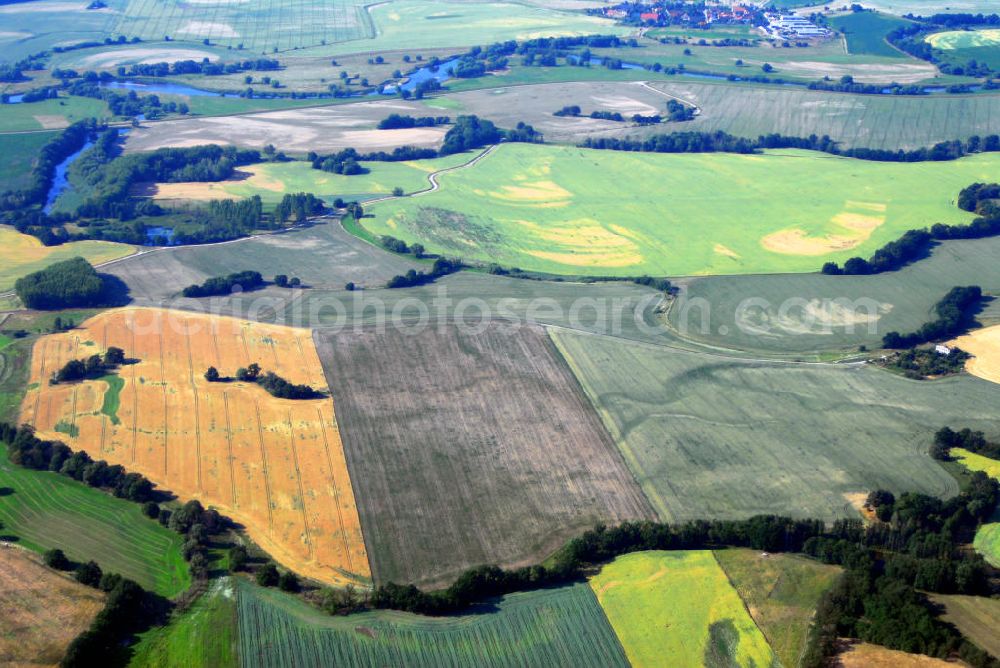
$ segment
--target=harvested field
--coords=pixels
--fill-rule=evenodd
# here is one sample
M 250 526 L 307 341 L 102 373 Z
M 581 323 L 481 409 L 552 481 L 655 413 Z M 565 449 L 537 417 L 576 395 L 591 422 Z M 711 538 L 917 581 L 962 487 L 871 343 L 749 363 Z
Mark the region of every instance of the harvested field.
M 1000 625 L 1000 599 L 973 596 L 941 595 L 932 595 L 933 601 L 945 607 L 944 620 L 953 624 L 966 636 L 983 649 L 995 656 L 1000 655 L 1000 634 L 996 633 Z
M 837 657 L 838 661 L 837 665 L 843 668 L 956 668 L 966 665 L 957 661 L 948 661 L 923 655 L 909 653 L 888 649 L 877 645 L 860 642 L 845 642 L 845 650 Z
M 665 521 L 714 518 L 745 518 L 759 513 L 828 519 L 859 516 L 843 495 L 880 488 L 949 497 L 958 492 L 957 482 L 927 454 L 933 433 L 943 424 L 961 424 L 993 434 L 1000 433 L 1000 420 L 992 408 L 1000 397 L 997 385 L 966 375 L 931 381 L 912 381 L 866 365 L 806 364 L 740 359 L 625 342 L 620 339 L 552 330 L 551 334 L 597 408 L 651 504 Z
M 7 545 L 0 545 L 0 663 L 9 667 L 54 666 L 58 664 L 70 642 L 87 628 L 94 617 L 104 607 L 104 595 L 96 589 L 80 584 L 69 576 L 45 567 L 38 557 L 23 549 Z
M 546 273 L 602 276 L 738 274 L 816 272 L 825 261 L 841 261 L 856 255 L 866 255 L 907 230 L 926 226 L 929 220 L 967 224 L 972 218 L 953 203 L 960 189 L 995 172 L 1000 159 L 991 153 L 948 162 L 898 163 L 865 161 L 808 151 L 766 151 L 760 154 L 654 154 L 513 143 L 502 145 L 473 166 L 441 175 L 439 190 L 417 197 L 386 200 L 367 206 L 364 227 L 373 234 L 391 234 L 408 242 L 422 242 L 430 251 Z M 731 253 L 716 253 L 716 244 L 723 244 Z M 593 187 L 604 182 L 615 182 L 616 188 Z
M 428 586 L 446 584 L 468 566 L 490 563 L 513 567 L 540 561 L 570 538 L 597 523 L 652 516 L 650 510 L 585 397 L 542 329 L 524 326 L 514 333 L 495 323 L 468 333 L 448 324 L 408 332 L 396 327 L 337 334 L 316 333 L 316 341 L 337 408 L 376 582 L 411 582 Z
M 331 222 L 307 228 L 216 245 L 178 247 L 142 254 L 116 263 L 103 270 L 122 279 L 129 287 L 131 295 L 140 305 L 159 305 L 178 296 L 185 286 L 201 282 L 210 277 L 251 269 L 259 271 L 269 281 L 276 273 L 299 277 L 306 286 L 341 289 L 349 281 L 363 287 L 379 287 L 394 276 L 419 267 L 417 263 L 379 249 L 345 232 L 338 221 Z M 299 296 L 298 291 L 273 288 L 263 291 L 248 293 L 245 298 L 248 302 L 264 298 L 274 298 L 278 304 Z
M 745 549 L 728 549 L 715 551 L 715 557 L 746 606 L 749 613 L 766 638 L 783 666 L 797 666 L 808 643 L 808 633 L 817 605 L 824 592 L 833 585 L 841 571 L 838 567 L 826 565 L 800 556 L 788 554 L 771 554 Z
M 422 103 L 391 99 L 303 109 L 274 111 L 223 118 L 189 118 L 150 123 L 129 133 L 126 143 L 126 151 L 145 151 L 168 146 L 175 147 L 209 144 L 232 144 L 255 148 L 271 144 L 288 153 L 304 154 L 310 151 L 329 153 L 353 147 L 363 153 L 373 151 L 390 151 L 397 147 L 407 145 L 438 148 L 448 127 L 418 128 L 402 130 L 377 130 L 377 123 L 391 114 L 430 115 Z
M 969 373 L 996 383 L 1000 383 L 1000 325 L 977 330 L 953 340 L 948 344 L 958 347 L 974 356 L 966 364 L 966 369 Z
M 37 238 L 20 233 L 8 226 L 0 226 L 0 290 L 10 290 L 17 278 L 38 270 L 57 262 L 78 256 L 83 257 L 93 264 L 98 264 L 129 255 L 135 252 L 135 248 L 128 245 L 102 241 L 79 241 L 56 246 L 44 246 Z
M 102 313 L 71 332 L 43 337 L 35 344 L 30 388 L 22 405 L 22 419 L 47 437 L 58 437 L 94 456 L 136 470 L 183 499 L 197 498 L 244 524 L 249 535 L 278 561 L 302 574 L 329 583 L 368 582 L 368 564 L 333 407 L 328 399 L 294 401 L 273 398 L 257 385 L 236 382 L 208 384 L 202 374 L 211 365 L 227 376 L 254 361 L 293 382 L 323 389 L 325 384 L 309 331 L 257 324 L 225 318 L 150 309 L 130 308 Z M 137 363 L 121 367 L 119 374 L 124 383 L 116 410 L 102 410 L 110 384 L 100 380 L 76 384 L 48 385 L 49 374 L 67 361 L 111 346 L 121 347 Z M 77 437 L 53 433 L 59 422 L 73 424 Z
M 278 590 L 259 588 L 240 578 L 237 584 L 237 593 L 241 663 L 244 668 L 270 668 L 277 665 L 340 665 L 373 668 L 404 666 L 415 668 L 450 666 L 488 666 L 492 668 L 551 668 L 557 665 L 584 668 L 625 668 L 629 663 L 591 589 L 585 584 L 508 595 L 495 604 L 471 610 L 466 614 L 435 618 L 388 611 L 368 612 L 346 616 L 330 616 Z
M 599 574 L 590 579 L 590 584 L 624 648 L 631 665 L 637 668 L 660 666 L 772 666 L 778 661 L 766 639 L 754 623 L 737 593 L 710 551 L 650 551 L 627 554 L 602 567 Z

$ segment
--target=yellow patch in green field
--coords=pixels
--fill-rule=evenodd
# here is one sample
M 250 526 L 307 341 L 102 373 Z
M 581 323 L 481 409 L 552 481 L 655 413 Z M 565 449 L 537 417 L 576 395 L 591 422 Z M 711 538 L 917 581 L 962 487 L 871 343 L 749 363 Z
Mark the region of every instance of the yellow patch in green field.
M 641 263 L 643 258 L 639 246 L 633 239 L 607 228 L 592 220 L 583 219 L 570 221 L 565 225 L 546 226 L 524 220 L 516 221 L 537 238 L 545 241 L 552 251 L 532 250 L 526 251 L 532 256 L 573 266 L 604 267 L 623 267 Z
M 639 668 L 647 666 L 753 665 L 765 667 L 775 662 L 775 656 L 764 636 L 751 618 L 741 599 L 710 551 L 649 551 L 626 555 L 603 567 L 590 583 L 624 649 L 631 664 Z
M 521 202 L 530 203 L 535 206 L 541 205 L 554 206 L 566 206 L 572 198 L 572 193 L 550 180 L 536 181 L 519 185 L 504 185 L 500 190 L 489 193 L 492 197 L 510 202 Z
M 43 268 L 56 262 L 79 256 L 83 257 L 93 264 L 98 264 L 133 254 L 136 248 L 128 245 L 103 241 L 79 241 L 56 246 L 45 246 L 35 237 L 22 234 L 11 228 L 0 226 L 0 290 L 7 290 L 13 287 L 14 282 L 20 277 Z
M 713 252 L 735 259 L 739 259 L 741 256 L 734 251 L 721 244 L 716 243 L 713 248 Z
M 990 47 L 1000 45 L 1000 29 L 968 30 L 963 30 L 942 32 L 929 35 L 925 38 L 925 42 L 938 49 L 949 50 L 982 47 Z
M 981 471 L 994 478 L 1000 481 L 1000 461 L 993 459 L 959 448 L 951 448 L 951 455 L 958 461 L 972 471 Z

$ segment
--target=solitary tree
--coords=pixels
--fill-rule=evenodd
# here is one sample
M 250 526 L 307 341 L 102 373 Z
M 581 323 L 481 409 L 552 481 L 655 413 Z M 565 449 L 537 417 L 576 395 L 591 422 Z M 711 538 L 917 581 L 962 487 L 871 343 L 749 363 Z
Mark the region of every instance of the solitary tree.
M 69 560 L 61 549 L 56 548 L 48 550 L 43 554 L 44 563 L 49 567 L 60 570 L 68 570 L 71 565 Z
M 286 571 L 280 575 L 278 586 L 282 591 L 291 592 L 298 592 L 300 588 L 299 580 L 295 574 L 289 571 Z
M 274 586 L 278 584 L 280 576 L 276 566 L 273 562 L 268 562 L 256 573 L 256 581 L 258 585 L 268 587 Z
M 220 373 L 214 366 L 210 366 L 207 370 L 204 375 L 205 379 L 209 382 L 218 382 L 220 379 Z
M 93 587 L 97 587 L 100 583 L 102 575 L 101 569 L 97 563 L 93 561 L 89 561 L 80 565 L 75 572 L 75 578 L 81 583 Z

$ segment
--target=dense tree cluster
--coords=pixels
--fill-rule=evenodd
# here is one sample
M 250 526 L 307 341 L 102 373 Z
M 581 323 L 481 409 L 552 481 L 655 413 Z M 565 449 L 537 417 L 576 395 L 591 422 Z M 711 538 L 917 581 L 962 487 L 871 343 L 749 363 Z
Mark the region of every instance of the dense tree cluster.
M 442 156 L 461 152 L 499 142 L 503 135 L 502 131 L 491 122 L 473 115 L 464 115 L 458 117 L 453 125 L 448 131 L 439 152 Z
M 103 356 L 95 354 L 81 360 L 70 360 L 59 369 L 53 373 L 50 383 L 55 384 L 98 378 L 117 368 L 126 361 L 124 351 L 120 348 L 110 346 Z
M 979 213 L 984 213 L 984 208 L 987 203 L 992 204 L 992 201 L 1000 198 L 1000 184 L 994 183 L 973 183 L 960 191 L 957 203 L 958 207 L 965 211 Z M 1000 211 L 997 211 L 995 207 L 991 207 L 987 212 L 994 217 L 1000 217 Z
M 713 133 L 691 132 L 681 132 L 657 135 L 643 139 L 602 137 L 598 138 L 587 138 L 580 147 L 596 149 L 641 152 L 670 153 L 693 153 L 724 152 L 746 154 L 753 153 L 757 147 L 754 141 L 740 137 L 736 137 L 724 132 L 718 131 Z
M 943 54 L 925 39 L 929 34 L 947 29 L 971 29 L 983 26 L 1000 26 L 1000 16 L 993 14 L 952 13 L 954 14 L 937 14 L 927 17 L 919 17 L 909 16 L 911 20 L 889 32 L 886 36 L 886 40 L 897 48 L 913 56 L 935 64 L 943 74 L 976 77 L 990 77 L 994 72 L 989 64 L 971 59 L 963 64 L 954 64 L 942 58 Z
M 883 348 L 907 348 L 927 342 L 951 337 L 958 334 L 967 327 L 972 319 L 972 313 L 979 305 L 982 298 L 982 289 L 978 286 L 953 287 L 934 307 L 938 316 L 936 320 L 925 323 L 919 330 L 905 335 L 895 331 L 887 333 L 883 338 Z
M 406 129 L 418 127 L 431 127 L 448 124 L 452 120 L 447 116 L 441 116 L 435 117 L 431 116 L 417 117 L 393 113 L 378 123 L 378 129 Z
M 460 261 L 439 257 L 435 261 L 430 272 L 420 272 L 411 269 L 405 275 L 396 275 L 387 282 L 386 287 L 391 289 L 400 288 L 414 287 L 431 283 L 439 278 L 459 271 L 464 266 Z
M 191 285 L 183 289 L 182 295 L 187 298 L 194 298 L 227 295 L 237 288 L 246 291 L 261 287 L 265 284 L 262 276 L 258 271 L 247 270 L 219 277 L 213 277 L 208 279 L 200 285 Z
M 107 300 L 107 292 L 104 280 L 86 260 L 80 257 L 76 257 L 56 263 L 20 278 L 15 283 L 15 293 L 25 306 L 32 309 L 53 310 L 75 307 L 91 307 L 103 305 Z
M 270 394 L 275 397 L 284 399 L 303 400 L 312 399 L 323 396 L 313 388 L 305 384 L 294 384 L 272 372 L 268 371 L 257 378 L 256 382 Z
M 969 354 L 957 348 L 952 348 L 949 354 L 941 354 L 932 349 L 921 349 L 913 348 L 899 353 L 888 361 L 887 366 L 900 370 L 909 378 L 918 379 L 941 376 L 960 372 L 964 367 L 966 361 L 970 358 Z
M 117 69 L 118 77 L 164 77 L 174 75 L 198 74 L 212 76 L 231 74 L 249 71 L 275 71 L 281 69 L 280 63 L 277 59 L 259 58 L 223 63 L 210 61 L 207 57 L 199 61 L 189 60 L 177 61 L 173 63 L 137 63 L 128 67 L 122 66 Z
M 127 117 L 136 117 L 140 115 L 149 120 L 154 120 L 167 113 L 187 114 L 189 110 L 187 103 L 170 101 L 162 102 L 157 95 L 139 95 L 134 89 L 123 93 L 101 85 L 101 81 L 108 82 L 114 79 L 105 72 L 100 78 L 92 73 L 87 73 L 87 78 L 74 82 L 64 88 L 71 95 L 102 100 L 106 102 L 112 115 Z
M 324 202 L 310 193 L 297 193 L 293 194 L 285 194 L 277 206 L 275 212 L 275 220 L 281 223 L 289 221 L 297 223 L 305 222 L 309 217 L 321 214 L 324 209 Z

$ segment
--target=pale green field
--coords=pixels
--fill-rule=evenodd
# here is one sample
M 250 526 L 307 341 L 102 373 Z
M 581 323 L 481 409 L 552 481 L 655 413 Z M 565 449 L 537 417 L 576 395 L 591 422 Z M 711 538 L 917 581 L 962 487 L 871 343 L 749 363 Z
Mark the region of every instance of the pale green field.
M 18 232 L 10 227 L 0 226 L 0 290 L 9 290 L 20 277 L 43 268 L 56 262 L 79 256 L 83 257 L 93 264 L 98 264 L 129 255 L 135 252 L 135 247 L 123 244 L 91 240 L 75 242 L 49 247 L 44 246 L 35 238 Z
M 0 132 L 16 132 L 32 130 L 57 129 L 66 127 L 74 122 L 92 117 L 101 118 L 111 117 L 105 101 L 80 97 L 63 97 L 61 98 L 31 103 L 0 105 Z
M 258 194 L 265 203 L 277 203 L 285 194 L 303 192 L 311 193 L 330 202 L 337 197 L 360 200 L 392 194 L 394 188 L 401 187 L 407 194 L 429 188 L 428 175 L 435 171 L 461 164 L 473 158 L 475 153 L 452 155 L 438 159 L 406 162 L 370 162 L 363 165 L 370 170 L 367 174 L 346 176 L 313 169 L 309 163 L 302 161 L 257 164 L 240 170 L 252 175 L 242 180 L 205 183 L 158 184 L 155 199 L 208 200 L 230 198 L 245 198 Z
M 836 157 L 814 152 L 784 150 L 755 155 L 723 154 L 656 154 L 590 150 L 561 146 L 505 144 L 474 166 L 442 175 L 440 190 L 423 196 L 373 204 L 363 225 L 372 232 L 421 242 L 431 251 L 553 274 L 636 276 L 816 272 L 824 262 L 868 254 L 905 231 L 939 222 L 960 223 L 973 219 L 953 204 L 960 189 L 975 181 L 994 181 L 1000 173 L 1000 155 L 985 154 L 946 163 L 883 163 Z
M 512 40 L 521 40 L 539 37 L 568 36 L 591 34 L 628 34 L 635 29 L 618 26 L 606 19 L 511 2 L 449 2 L 445 0 L 395 0 L 391 2 L 372 5 L 369 10 L 375 29 L 375 38 L 337 44 L 332 47 L 315 48 L 304 52 L 310 54 L 321 51 L 330 54 L 456 46 L 470 46 Z
M 590 583 L 632 665 L 637 668 L 657 666 L 737 665 L 767 667 L 776 663 L 776 657 L 711 551 L 650 551 L 625 555 L 604 566 Z

